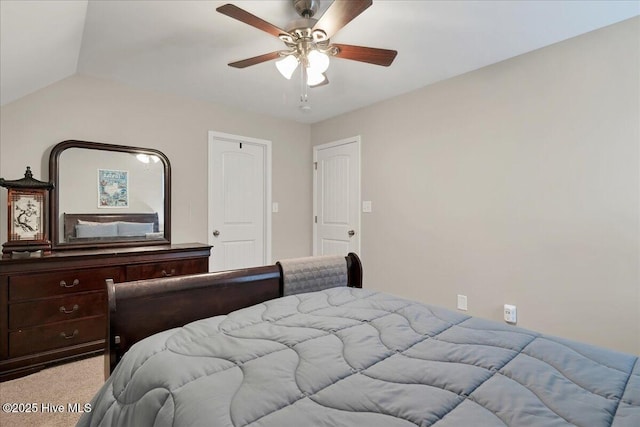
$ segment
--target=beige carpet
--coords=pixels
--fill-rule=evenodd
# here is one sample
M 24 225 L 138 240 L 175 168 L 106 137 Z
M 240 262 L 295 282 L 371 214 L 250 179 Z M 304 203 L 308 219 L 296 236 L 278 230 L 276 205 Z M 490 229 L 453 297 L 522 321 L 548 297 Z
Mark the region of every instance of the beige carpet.
M 25 427 L 39 426 L 46 427 L 69 427 L 75 425 L 81 414 L 74 411 L 74 404 L 81 408 L 88 403 L 104 382 L 103 363 L 103 356 L 98 356 L 48 368 L 34 374 L 13 380 L 0 383 L 0 402 L 3 406 L 0 416 L 0 426 Z M 38 413 L 5 413 L 5 407 L 7 403 L 14 404 L 25 403 L 38 409 Z M 54 412 L 54 408 L 60 410 L 62 411 Z

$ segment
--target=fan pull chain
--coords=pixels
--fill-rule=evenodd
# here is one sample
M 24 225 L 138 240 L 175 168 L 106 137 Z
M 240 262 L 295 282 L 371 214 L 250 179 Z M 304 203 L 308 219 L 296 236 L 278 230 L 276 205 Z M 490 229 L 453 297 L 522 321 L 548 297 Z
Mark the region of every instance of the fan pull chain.
M 300 102 L 299 109 L 304 112 L 307 112 L 311 110 L 311 108 L 308 102 L 308 95 L 307 74 L 307 70 L 305 64 L 301 64 L 301 89 Z

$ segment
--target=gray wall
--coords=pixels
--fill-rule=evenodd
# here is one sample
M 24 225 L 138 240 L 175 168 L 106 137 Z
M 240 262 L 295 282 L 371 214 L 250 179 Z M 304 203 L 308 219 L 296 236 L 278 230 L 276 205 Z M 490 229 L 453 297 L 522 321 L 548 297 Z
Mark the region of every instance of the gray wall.
M 373 202 L 373 212 L 362 214 L 362 251 L 366 286 L 455 309 L 457 294 L 468 295 L 469 314 L 500 320 L 504 303 L 517 304 L 520 326 L 640 354 L 639 199 L 639 141 L 640 19 L 634 19 L 428 87 L 312 126 L 312 145 L 320 144 L 359 134 L 362 138 L 362 198 Z
M 0 176 L 10 180 L 22 177 L 26 166 L 31 165 L 35 178 L 48 180 L 48 157 L 51 149 L 56 143 L 69 139 L 156 148 L 168 155 L 172 166 L 172 242 L 207 242 L 207 143 L 209 130 L 272 140 L 273 174 L 272 198 L 279 203 L 279 212 L 273 214 L 273 259 L 308 255 L 311 250 L 311 193 L 312 177 L 308 167 L 312 161 L 309 126 L 240 111 L 207 103 L 134 89 L 109 81 L 81 76 L 73 76 L 0 108 Z M 6 242 L 6 225 L 0 228 L 0 242 Z M 0 191 L 0 206 L 6 206 L 6 191 Z M 0 211 L 0 224 L 6 224 L 6 208 Z

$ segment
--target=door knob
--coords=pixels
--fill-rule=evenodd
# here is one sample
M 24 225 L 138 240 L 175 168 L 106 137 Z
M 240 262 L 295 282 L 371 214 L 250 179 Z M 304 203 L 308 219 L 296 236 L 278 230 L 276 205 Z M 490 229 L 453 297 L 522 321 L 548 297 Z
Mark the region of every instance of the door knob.
M 218 237 L 220 235 L 220 231 L 216 230 L 213 231 L 213 236 L 216 237 Z
M 353 230 L 349 230 L 348 233 L 349 237 L 353 237 L 355 235 L 355 231 Z

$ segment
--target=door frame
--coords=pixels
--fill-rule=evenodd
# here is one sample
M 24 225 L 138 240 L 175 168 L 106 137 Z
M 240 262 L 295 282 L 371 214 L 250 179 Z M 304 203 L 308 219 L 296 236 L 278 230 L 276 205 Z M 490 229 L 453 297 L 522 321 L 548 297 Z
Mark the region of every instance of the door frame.
M 264 186 L 264 225 L 263 229 L 264 235 L 264 265 L 269 265 L 272 261 L 272 158 L 272 142 L 267 140 L 213 131 L 208 131 L 207 158 L 207 168 L 208 172 L 207 189 L 208 208 L 207 217 L 207 242 L 212 242 L 211 234 L 213 231 L 213 224 L 211 224 L 211 216 L 213 205 L 213 201 L 211 184 L 213 174 L 211 162 L 211 153 L 214 140 L 222 140 L 228 142 L 232 142 L 253 145 L 261 147 L 264 153 Z M 215 248 L 214 248 L 211 256 L 215 256 Z
M 361 188 L 362 182 L 361 178 L 362 174 L 361 137 L 360 134 L 352 137 L 313 146 L 313 216 L 312 220 L 313 226 L 313 244 L 312 252 L 314 256 L 318 255 L 317 250 L 317 225 L 316 218 L 318 214 L 317 208 L 317 162 L 319 150 L 331 148 L 352 143 L 356 144 L 359 167 L 357 179 L 357 194 L 358 206 L 356 218 L 357 224 L 355 227 L 359 235 L 357 251 L 359 255 L 361 251 L 362 239 L 361 212 Z

